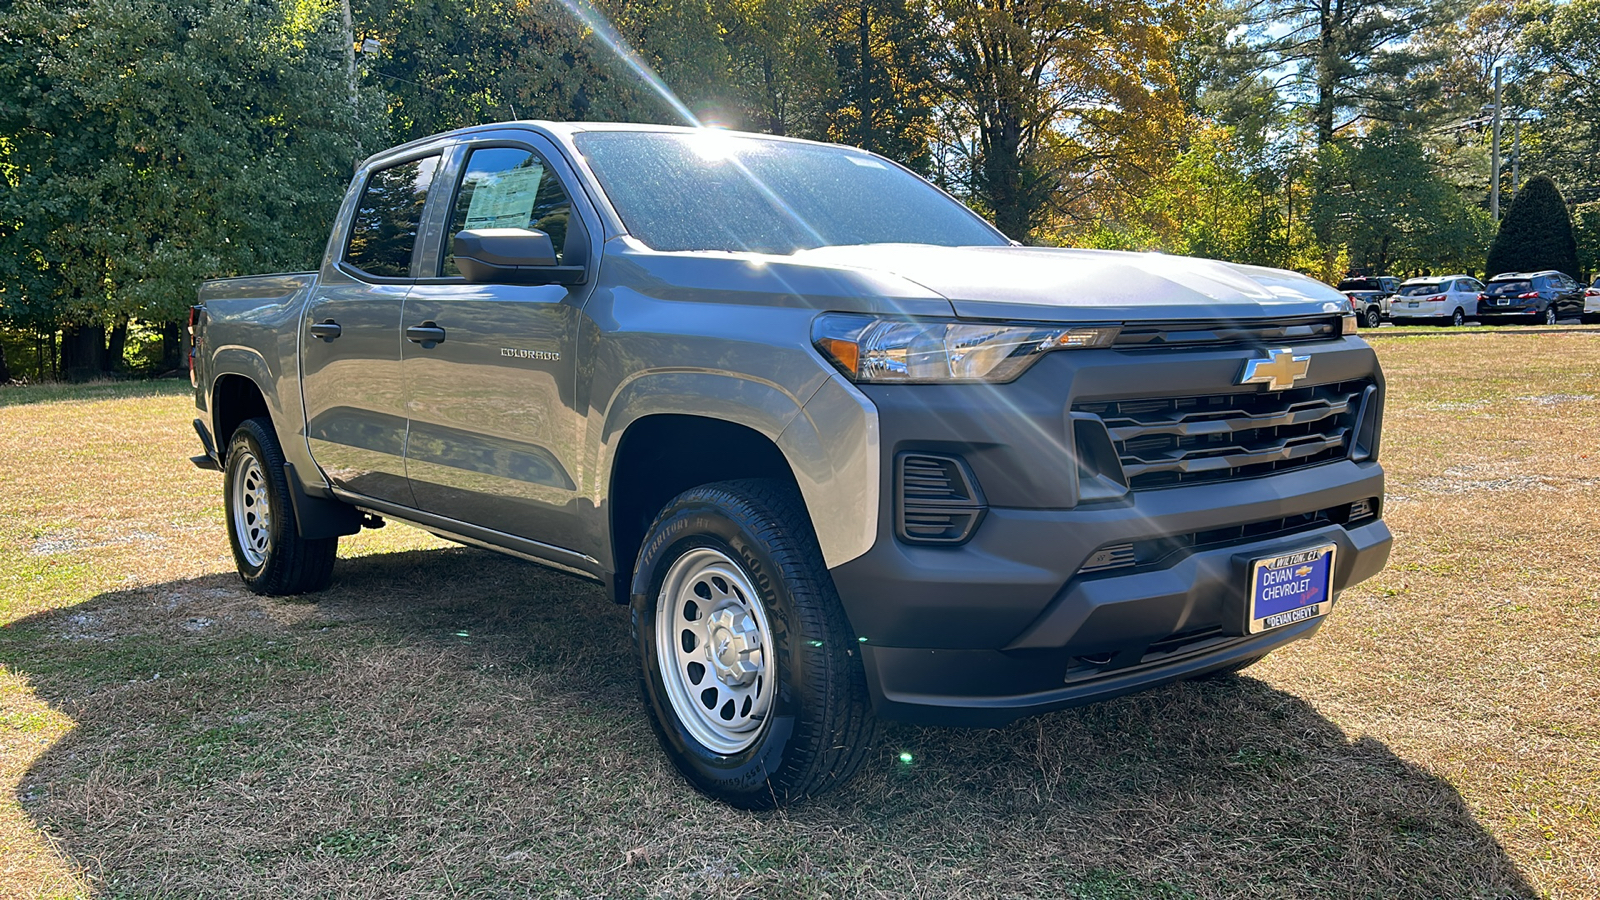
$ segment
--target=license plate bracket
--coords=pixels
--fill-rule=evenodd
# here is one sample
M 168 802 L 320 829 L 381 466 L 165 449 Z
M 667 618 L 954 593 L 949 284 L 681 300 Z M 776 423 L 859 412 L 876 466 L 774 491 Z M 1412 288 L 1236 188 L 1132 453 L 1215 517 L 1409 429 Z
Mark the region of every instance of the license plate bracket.
M 1336 559 L 1337 545 L 1330 543 L 1255 559 L 1249 565 L 1249 593 L 1245 624 L 1247 633 L 1256 634 L 1326 615 L 1331 607 L 1332 581 Z

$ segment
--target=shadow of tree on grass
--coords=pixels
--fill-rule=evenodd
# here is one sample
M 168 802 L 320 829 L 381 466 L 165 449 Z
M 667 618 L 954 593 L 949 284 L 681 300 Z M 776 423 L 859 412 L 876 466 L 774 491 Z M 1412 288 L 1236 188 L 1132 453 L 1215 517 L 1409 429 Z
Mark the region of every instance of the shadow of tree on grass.
M 1368 737 L 1353 741 L 1301 699 L 1244 676 L 1187 683 L 983 732 L 890 725 L 863 775 L 835 795 L 790 810 L 756 815 L 727 809 L 693 794 L 660 754 L 638 704 L 626 613 L 589 585 L 490 553 L 452 548 L 340 560 L 334 587 L 313 600 L 254 597 L 229 573 L 111 593 L 0 629 L 0 660 L 78 726 L 35 759 L 18 792 L 24 809 L 106 896 L 635 896 L 1448 897 L 1538 896 L 1452 788 Z

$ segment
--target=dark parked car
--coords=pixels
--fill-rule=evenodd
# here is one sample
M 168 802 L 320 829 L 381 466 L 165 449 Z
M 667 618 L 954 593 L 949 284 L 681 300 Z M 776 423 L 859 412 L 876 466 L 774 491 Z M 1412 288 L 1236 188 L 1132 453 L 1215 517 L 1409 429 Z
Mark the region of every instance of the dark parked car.
M 1478 319 L 1487 324 L 1500 324 L 1515 321 L 1553 325 L 1560 319 L 1582 315 L 1584 310 L 1584 288 L 1573 279 L 1558 271 L 1547 270 L 1533 273 L 1503 273 L 1492 278 L 1479 298 Z
M 1362 276 L 1343 279 L 1336 288 L 1349 298 L 1351 311 L 1356 315 L 1361 326 L 1375 328 L 1389 315 L 1389 301 L 1399 290 L 1399 279 L 1391 276 Z

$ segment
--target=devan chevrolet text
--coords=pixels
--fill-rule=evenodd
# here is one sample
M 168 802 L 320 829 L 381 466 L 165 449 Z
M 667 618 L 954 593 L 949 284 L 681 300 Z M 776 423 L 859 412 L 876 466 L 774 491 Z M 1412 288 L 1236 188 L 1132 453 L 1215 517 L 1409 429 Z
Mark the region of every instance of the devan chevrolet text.
M 191 316 L 201 466 L 221 469 L 232 550 L 245 584 L 264 595 L 314 591 L 329 584 L 339 537 L 390 518 L 594 580 L 628 605 L 645 708 L 669 757 L 696 788 L 739 807 L 785 804 L 838 786 L 862 765 L 880 719 L 987 726 L 1192 677 L 1240 669 L 1319 628 L 1344 589 L 1380 571 L 1390 551 L 1378 457 L 1385 383 L 1342 294 L 1296 273 L 1187 258 L 1018 246 L 946 194 L 887 159 L 848 147 L 714 130 L 519 122 L 467 129 L 398 146 L 363 163 L 338 216 L 319 272 L 207 281 Z

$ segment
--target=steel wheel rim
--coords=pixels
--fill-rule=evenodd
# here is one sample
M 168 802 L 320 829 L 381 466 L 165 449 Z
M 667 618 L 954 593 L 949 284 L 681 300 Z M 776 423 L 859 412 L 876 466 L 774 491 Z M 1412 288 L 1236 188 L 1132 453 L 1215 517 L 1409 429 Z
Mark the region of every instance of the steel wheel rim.
M 264 564 L 271 548 L 271 534 L 272 516 L 265 473 L 257 457 L 247 449 L 241 448 L 235 451 L 239 457 L 232 484 L 231 511 L 241 553 L 250 566 L 258 567 Z
M 679 557 L 668 571 L 657 600 L 655 636 L 658 666 L 667 697 L 679 722 L 701 745 L 723 756 L 749 748 L 761 735 L 775 692 L 771 654 L 773 645 L 770 625 L 759 597 L 744 569 L 725 554 L 712 548 L 696 548 Z

